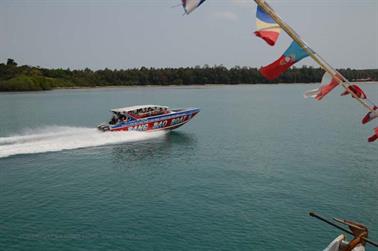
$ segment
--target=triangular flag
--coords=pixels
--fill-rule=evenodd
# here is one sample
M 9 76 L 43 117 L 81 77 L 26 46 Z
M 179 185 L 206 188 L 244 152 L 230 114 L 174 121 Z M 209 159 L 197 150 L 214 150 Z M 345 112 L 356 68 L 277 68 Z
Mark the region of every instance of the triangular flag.
M 203 3 L 207 0 L 182 0 L 182 5 L 184 9 L 186 14 L 189 14 L 197 8 Z
M 368 138 L 368 142 L 373 142 L 378 139 L 378 127 L 374 129 L 374 135 L 372 135 L 372 136 Z
M 348 90 L 346 90 L 340 95 L 343 96 L 350 94 L 350 92 L 353 92 L 357 97 L 362 99 L 366 99 L 367 97 L 363 90 L 358 86 L 354 84 L 355 85 L 350 85 L 348 88 Z
M 321 85 L 319 88 L 308 91 L 304 94 L 305 98 L 311 97 L 314 98 L 319 101 L 323 98 L 329 93 L 336 87 L 338 86 L 339 82 L 336 78 L 333 78 L 330 74 L 326 72 L 323 76 L 322 80 Z
M 374 106 L 373 109 L 375 111 L 372 111 L 368 112 L 364 118 L 362 120 L 362 124 L 365 124 L 378 117 L 378 107 L 376 106 Z

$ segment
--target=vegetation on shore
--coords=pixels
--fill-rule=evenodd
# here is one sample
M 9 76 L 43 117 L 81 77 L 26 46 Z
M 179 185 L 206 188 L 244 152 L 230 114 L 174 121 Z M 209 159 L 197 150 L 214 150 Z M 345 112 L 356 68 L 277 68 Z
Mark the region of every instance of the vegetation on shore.
M 269 81 L 263 78 L 259 73 L 257 68 L 235 66 L 229 69 L 223 66 L 202 66 L 179 68 L 147 68 L 143 67 L 135 69 L 115 70 L 108 69 L 93 71 L 87 68 L 83 70 L 57 69 L 49 69 L 24 65 L 19 67 L 13 59 L 8 59 L 6 63 L 0 63 L 0 91 L 27 91 L 50 90 L 56 88 L 90 87 L 107 86 L 133 86 L 156 85 L 194 85 L 217 84 L 252 84 L 291 83 L 311 83 L 320 82 L 323 72 L 320 68 L 316 68 L 304 66 L 301 68 L 292 68 L 275 81 Z M 351 80 L 360 79 L 378 80 L 378 69 L 364 70 L 355 70 L 347 68 L 339 71 Z

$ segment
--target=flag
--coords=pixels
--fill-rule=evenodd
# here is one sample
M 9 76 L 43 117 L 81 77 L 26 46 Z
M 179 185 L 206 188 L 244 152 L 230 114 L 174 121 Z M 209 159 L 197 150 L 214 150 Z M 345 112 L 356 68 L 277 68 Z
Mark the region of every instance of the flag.
M 376 106 L 374 106 L 373 109 L 373 111 L 368 112 L 364 118 L 362 120 L 362 124 L 365 124 L 378 117 L 378 107 Z
M 368 142 L 373 142 L 378 139 L 378 127 L 374 129 L 374 135 L 372 135 L 372 136 L 368 138 Z
M 358 98 L 365 99 L 367 98 L 366 94 L 364 92 L 359 86 L 355 85 L 350 85 L 348 88 L 348 90 L 346 90 L 340 95 L 343 96 L 350 94 L 350 92 L 353 92 Z M 353 95 L 352 96 L 353 98 Z
M 314 98 L 319 101 L 323 98 L 335 88 L 339 84 L 339 80 L 334 77 L 333 77 L 328 73 L 326 72 L 323 76 L 322 78 L 321 85 L 319 88 L 308 91 L 304 93 L 305 98 L 311 97 Z
M 256 26 L 257 30 L 254 32 L 256 36 L 261 38 L 266 41 L 269 45 L 274 46 L 280 34 L 281 30 L 278 24 L 259 6 L 257 7 L 256 20 Z
M 197 8 L 203 3 L 207 0 L 182 0 L 182 4 L 186 14 L 189 14 Z
M 294 40 L 290 46 L 280 58 L 271 64 L 267 66 L 263 67 L 259 70 L 262 75 L 269 80 L 274 80 L 293 65 L 302 59 L 310 55 L 302 48 L 301 48 Z

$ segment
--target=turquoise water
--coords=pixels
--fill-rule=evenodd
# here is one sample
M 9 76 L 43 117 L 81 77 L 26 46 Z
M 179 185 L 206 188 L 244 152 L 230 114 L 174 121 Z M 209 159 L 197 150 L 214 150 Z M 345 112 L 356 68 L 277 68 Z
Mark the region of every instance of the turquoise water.
M 370 237 L 378 241 L 378 144 L 368 144 L 367 139 L 376 123 L 362 127 L 360 121 L 365 111 L 349 98 L 340 98 L 336 92 L 322 102 L 303 99 L 303 93 L 314 85 L 258 85 L 182 88 L 137 88 L 70 90 L 0 95 L 0 250 L 321 250 L 340 232 L 308 216 L 308 212 L 313 210 L 328 217 L 350 218 L 367 224 L 370 228 Z M 202 111 L 190 123 L 169 134 L 100 134 L 92 128 L 109 117 L 110 108 L 149 103 L 175 107 L 198 106 Z M 373 99 L 378 100 L 378 85 L 370 85 L 365 88 Z

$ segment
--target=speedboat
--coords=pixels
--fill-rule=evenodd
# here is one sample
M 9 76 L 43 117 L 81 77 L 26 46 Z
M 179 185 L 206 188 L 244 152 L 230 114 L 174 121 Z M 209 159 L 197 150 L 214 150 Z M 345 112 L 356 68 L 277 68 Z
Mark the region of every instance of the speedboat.
M 152 105 L 142 105 L 138 106 L 135 106 L 113 109 L 111 111 L 113 115 L 110 121 L 107 123 L 100 124 L 97 128 L 102 131 L 144 131 L 167 130 L 172 130 L 181 126 L 190 121 L 200 110 L 196 108 L 170 109 L 168 106 Z

